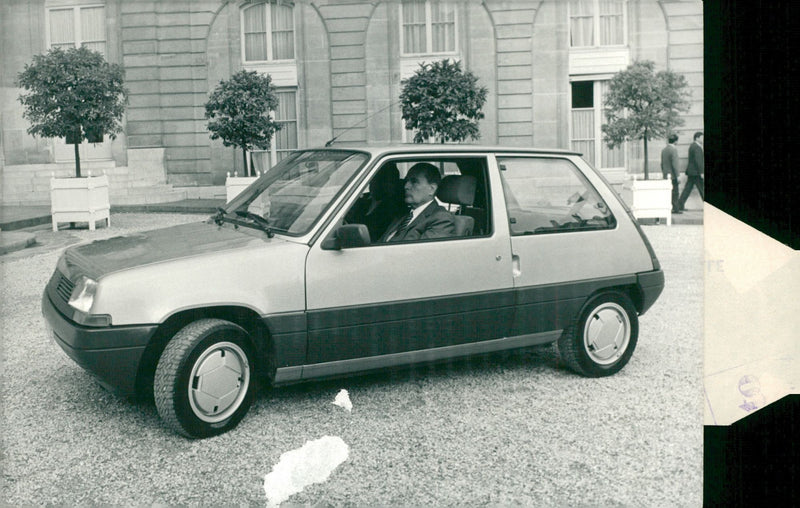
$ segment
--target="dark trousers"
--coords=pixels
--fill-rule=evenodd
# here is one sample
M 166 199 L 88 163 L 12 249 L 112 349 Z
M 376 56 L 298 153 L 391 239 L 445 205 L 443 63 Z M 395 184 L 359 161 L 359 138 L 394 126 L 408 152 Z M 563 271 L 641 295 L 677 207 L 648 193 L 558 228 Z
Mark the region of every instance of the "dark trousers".
M 680 196 L 679 201 L 679 207 L 682 209 L 691 192 L 693 186 L 696 186 L 699 193 L 702 199 L 704 200 L 704 183 L 702 175 L 687 175 L 687 181 L 684 189 Z M 673 200 L 673 207 L 675 206 Z
M 672 210 L 674 212 L 680 210 L 679 193 L 679 182 L 677 178 L 672 178 L 672 192 L 671 196 Z

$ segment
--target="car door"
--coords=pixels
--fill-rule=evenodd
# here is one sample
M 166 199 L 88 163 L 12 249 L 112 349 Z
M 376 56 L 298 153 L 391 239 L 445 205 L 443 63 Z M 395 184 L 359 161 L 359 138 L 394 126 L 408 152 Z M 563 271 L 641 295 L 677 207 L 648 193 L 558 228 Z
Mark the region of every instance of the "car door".
M 495 216 L 503 217 L 502 190 L 497 175 L 488 173 L 486 155 L 450 155 L 450 160 L 458 159 L 482 167 L 484 172 L 485 203 L 492 227 L 479 236 L 419 241 L 407 243 L 379 243 L 363 247 L 332 250 L 323 249 L 321 240 L 332 234 L 358 196 L 354 194 L 328 225 L 309 251 L 306 267 L 308 333 L 308 358 L 303 371 L 303 378 L 363 370 L 388 365 L 452 356 L 478 342 L 505 336 L 513 314 L 513 300 L 510 249 L 506 220 L 490 220 Z M 405 158 L 400 164 L 412 162 Z
M 636 251 L 627 248 L 636 232 L 628 219 L 620 204 L 597 175 L 585 174 L 568 156 L 512 154 L 498 155 L 497 161 L 505 194 L 514 265 L 517 313 L 514 326 L 515 333 L 532 333 L 560 330 L 568 326 L 588 296 L 601 287 L 630 284 L 635 278 L 636 265 L 647 266 L 646 259 Z

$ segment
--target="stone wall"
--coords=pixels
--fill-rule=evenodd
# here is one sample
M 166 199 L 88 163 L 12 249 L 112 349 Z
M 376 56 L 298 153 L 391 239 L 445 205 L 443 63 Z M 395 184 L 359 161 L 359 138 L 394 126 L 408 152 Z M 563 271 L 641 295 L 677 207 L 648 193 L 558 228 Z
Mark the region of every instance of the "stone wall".
M 203 108 L 209 93 L 219 82 L 241 69 L 240 8 L 249 3 L 243 0 L 106 0 L 108 59 L 125 65 L 130 98 L 124 134 L 111 146 L 115 165 L 126 166 L 127 149 L 164 148 L 163 168 L 168 183 L 176 185 L 220 185 L 228 171 L 241 171 L 241 153 L 209 139 Z M 298 138 L 300 147 L 319 146 L 335 135 L 342 142 L 398 143 L 404 137 L 398 101 L 403 72 L 400 45 L 399 1 L 335 0 L 299 0 L 295 2 L 295 45 L 297 70 Z M 458 3 L 458 57 L 489 91 L 481 128 L 481 144 L 569 148 L 569 65 L 567 2 L 554 0 L 465 0 Z M 640 0 L 628 2 L 630 59 L 646 58 L 684 74 L 692 89 L 692 109 L 681 133 L 682 155 L 691 141 L 691 133 L 703 128 L 703 33 L 702 2 L 695 0 Z M 44 51 L 45 1 L 6 0 L 0 3 L 0 25 L 3 44 L 0 91 L 0 164 L 53 164 L 52 142 L 27 136 L 14 80 L 33 54 Z M 651 144 L 656 153 L 658 142 Z

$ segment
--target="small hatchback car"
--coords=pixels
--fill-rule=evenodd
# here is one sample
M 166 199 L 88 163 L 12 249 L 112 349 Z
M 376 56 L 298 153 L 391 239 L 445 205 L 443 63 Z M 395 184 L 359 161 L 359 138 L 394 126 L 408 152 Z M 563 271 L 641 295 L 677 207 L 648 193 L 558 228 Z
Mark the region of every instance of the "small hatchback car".
M 553 342 L 566 365 L 579 374 L 596 377 L 616 373 L 630 360 L 638 339 L 638 317 L 652 305 L 663 289 L 664 277 L 654 251 L 630 211 L 602 177 L 575 152 L 453 145 L 413 145 L 409 146 L 308 149 L 292 153 L 206 221 L 111 238 L 69 248 L 63 254 L 43 295 L 43 312 L 57 342 L 71 358 L 109 387 L 124 394 L 152 394 L 160 416 L 172 429 L 188 437 L 207 437 L 232 429 L 248 412 L 258 380 L 277 385 Z

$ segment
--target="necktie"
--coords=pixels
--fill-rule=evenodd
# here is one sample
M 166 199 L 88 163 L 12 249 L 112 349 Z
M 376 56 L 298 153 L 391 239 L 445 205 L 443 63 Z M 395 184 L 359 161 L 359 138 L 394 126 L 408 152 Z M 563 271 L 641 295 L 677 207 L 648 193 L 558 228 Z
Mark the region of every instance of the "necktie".
M 406 216 L 405 216 L 394 232 L 389 238 L 393 238 L 405 230 L 405 229 L 410 223 L 412 219 L 413 215 L 412 211 L 410 209 Z

